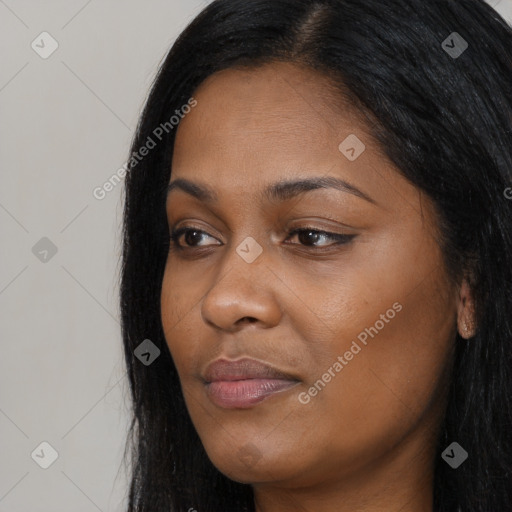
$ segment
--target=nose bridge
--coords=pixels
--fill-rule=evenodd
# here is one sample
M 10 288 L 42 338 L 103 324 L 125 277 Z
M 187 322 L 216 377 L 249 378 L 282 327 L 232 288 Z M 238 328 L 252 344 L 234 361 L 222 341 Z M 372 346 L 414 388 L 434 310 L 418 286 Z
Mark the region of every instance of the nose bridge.
M 266 276 L 269 272 L 267 267 L 270 263 L 269 259 L 271 256 L 268 250 L 268 246 L 262 238 L 266 235 L 261 231 L 247 230 L 240 236 L 234 236 L 233 241 L 226 253 L 225 258 L 226 258 L 225 267 L 236 274 L 236 278 L 240 279 L 241 284 L 250 288 L 263 288 L 257 284 L 263 285 L 270 276 Z
M 268 255 L 264 250 L 263 245 L 251 236 L 246 236 L 241 242 L 237 242 L 226 249 L 225 259 L 219 276 L 203 298 L 201 312 L 204 320 L 223 328 L 231 329 L 238 320 L 248 317 L 269 325 L 279 321 L 280 311 L 274 288 L 275 278 L 268 268 Z
M 224 261 L 222 267 L 222 274 L 213 286 L 211 290 L 218 289 L 223 289 L 223 293 L 227 293 L 237 295 L 237 293 L 254 295 L 263 292 L 269 277 L 268 275 L 269 271 L 267 267 L 268 263 L 268 254 L 264 250 L 262 245 L 254 237 L 249 235 L 237 241 L 233 238 L 234 243 L 227 248 L 224 257 Z

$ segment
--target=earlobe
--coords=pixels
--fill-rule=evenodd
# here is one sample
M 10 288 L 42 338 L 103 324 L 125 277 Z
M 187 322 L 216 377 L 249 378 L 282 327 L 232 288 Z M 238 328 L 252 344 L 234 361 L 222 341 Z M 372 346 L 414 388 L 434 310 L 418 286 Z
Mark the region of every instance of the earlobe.
M 460 288 L 459 292 L 457 308 L 457 324 L 459 335 L 465 339 L 469 339 L 475 335 L 476 328 L 475 307 L 473 294 L 467 279 L 464 279 Z

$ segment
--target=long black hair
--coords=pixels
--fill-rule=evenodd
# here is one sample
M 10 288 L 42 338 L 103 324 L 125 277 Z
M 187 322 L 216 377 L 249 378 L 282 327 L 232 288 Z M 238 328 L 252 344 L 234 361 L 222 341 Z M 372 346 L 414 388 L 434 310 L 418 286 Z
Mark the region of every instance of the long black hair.
M 443 251 L 450 276 L 456 281 L 466 277 L 474 290 L 478 323 L 476 335 L 467 341 L 458 336 L 448 404 L 439 439 L 434 482 L 434 511 L 441 512 L 503 512 L 512 509 L 512 199 L 512 49 L 512 30 L 501 16 L 482 0 L 216 0 L 205 8 L 179 36 L 161 65 L 147 100 L 130 151 L 130 166 L 126 177 L 120 298 L 123 340 L 134 413 L 124 455 L 130 449 L 132 473 L 128 511 L 162 512 L 195 510 L 203 512 L 254 511 L 252 486 L 232 481 L 219 472 L 209 460 L 187 412 L 177 373 L 166 343 L 161 322 L 160 296 L 169 243 L 165 206 L 176 130 L 171 118 L 183 117 L 197 87 L 214 72 L 236 66 L 254 67 L 274 61 L 296 62 L 332 78 L 343 98 L 347 98 L 366 116 L 372 135 L 403 176 L 432 198 L 439 214 Z M 442 450 L 455 440 L 470 454 L 466 462 L 454 470 L 441 457 Z M 133 354 L 136 347 L 147 338 L 161 350 L 160 356 L 147 367 Z

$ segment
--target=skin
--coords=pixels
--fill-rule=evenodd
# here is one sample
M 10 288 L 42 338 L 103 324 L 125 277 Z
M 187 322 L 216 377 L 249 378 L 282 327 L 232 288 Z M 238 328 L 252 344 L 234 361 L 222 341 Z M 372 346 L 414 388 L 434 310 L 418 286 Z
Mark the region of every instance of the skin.
M 187 408 L 207 453 L 216 467 L 231 479 L 253 485 L 257 512 L 432 511 L 434 446 L 445 407 L 445 398 L 457 328 L 465 338 L 464 323 L 471 322 L 471 294 L 466 282 L 454 283 L 446 273 L 438 241 L 436 215 L 431 201 L 400 174 L 369 135 L 362 114 L 341 100 L 325 77 L 293 63 L 273 63 L 257 68 L 224 70 L 208 78 L 194 94 L 198 104 L 179 124 L 174 149 L 171 182 L 181 177 L 210 187 L 218 194 L 218 202 L 201 201 L 179 188 L 168 195 L 167 214 L 170 228 L 188 227 L 202 233 L 178 239 L 185 251 L 170 250 L 163 282 L 161 308 L 164 333 L 181 381 Z M 293 389 L 276 394 L 248 409 L 222 409 L 208 400 L 201 374 L 209 363 L 222 356 L 229 359 L 254 357 L 296 377 L 300 382 Z M 283 201 L 261 198 L 262 189 L 275 181 L 328 176 L 344 179 L 373 200 L 332 188 L 316 189 Z M 364 345 L 356 341 L 358 334 L 373 325 L 397 302 L 402 308 Z M 365 143 L 366 150 L 353 162 L 344 156 L 337 146 L 352 133 Z M 249 235 L 257 241 L 263 252 L 250 264 L 235 251 Z M 335 240 L 316 234 L 288 235 L 298 227 L 356 236 L 343 245 L 334 245 Z M 299 400 L 331 367 L 331 379 L 307 404 Z M 351 348 L 354 339 L 362 349 L 336 373 L 332 365 Z

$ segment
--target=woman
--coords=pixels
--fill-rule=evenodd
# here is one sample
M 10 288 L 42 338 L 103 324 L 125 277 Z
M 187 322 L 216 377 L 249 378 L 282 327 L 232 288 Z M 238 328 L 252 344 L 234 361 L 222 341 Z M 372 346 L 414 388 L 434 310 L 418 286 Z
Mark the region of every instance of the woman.
M 420 0 L 218 0 L 209 5 L 178 38 L 161 67 L 139 123 L 126 182 L 121 303 L 124 346 L 134 408 L 131 433 L 133 464 L 129 511 L 394 511 L 493 512 L 510 510 L 512 502 L 512 321 L 512 204 L 507 193 L 512 183 L 512 29 L 482 0 L 424 2 Z

